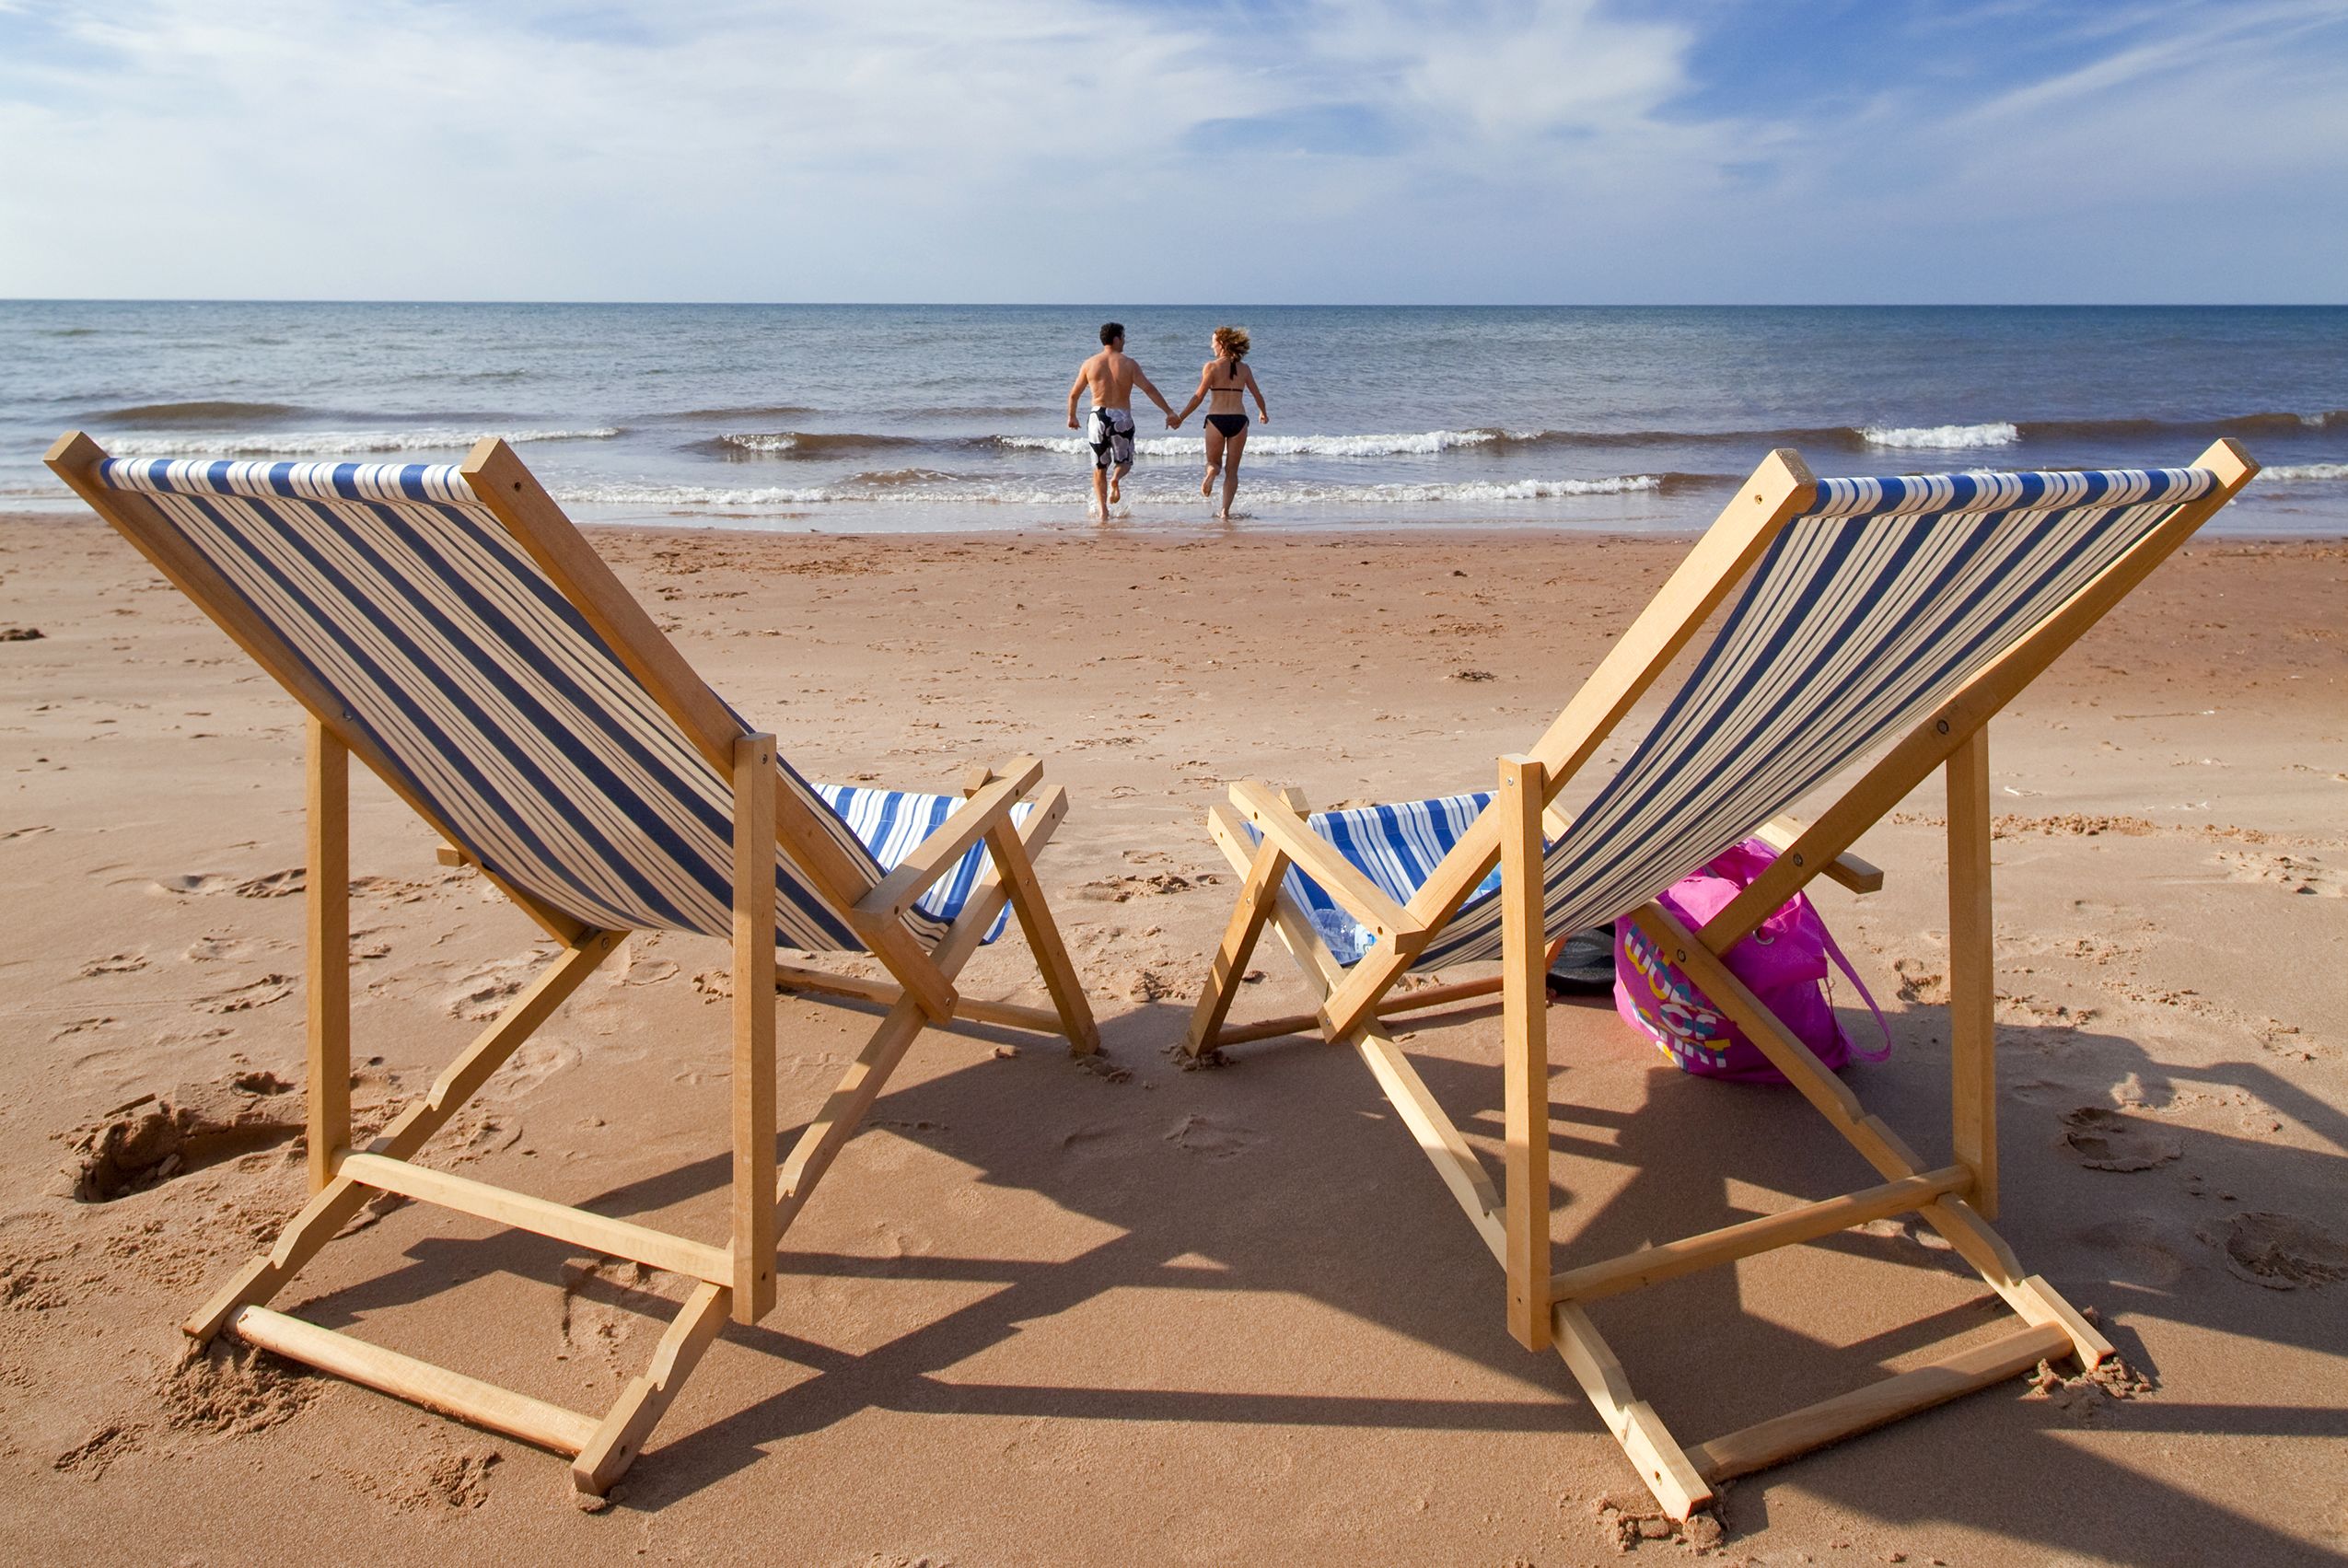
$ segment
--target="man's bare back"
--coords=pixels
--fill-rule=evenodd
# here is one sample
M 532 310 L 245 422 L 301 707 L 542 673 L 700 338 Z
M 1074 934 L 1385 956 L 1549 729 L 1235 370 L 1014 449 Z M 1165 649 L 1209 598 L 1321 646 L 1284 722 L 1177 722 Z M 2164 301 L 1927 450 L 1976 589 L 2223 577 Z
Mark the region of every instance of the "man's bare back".
M 1089 391 L 1093 406 L 1130 410 L 1132 393 L 1140 369 L 1134 361 L 1117 348 L 1105 348 L 1084 362 L 1077 377 Z

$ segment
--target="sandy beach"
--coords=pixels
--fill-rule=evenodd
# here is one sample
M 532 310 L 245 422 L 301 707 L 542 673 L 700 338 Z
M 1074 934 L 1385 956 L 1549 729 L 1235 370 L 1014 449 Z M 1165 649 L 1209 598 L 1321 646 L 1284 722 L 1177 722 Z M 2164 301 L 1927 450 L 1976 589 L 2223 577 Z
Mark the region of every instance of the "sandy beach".
M 2135 1388 L 2017 1381 L 1727 1488 L 1714 1526 L 1673 1532 L 1557 1362 L 1507 1337 L 1499 1273 L 1354 1055 L 1303 1039 L 1243 1047 L 1225 1069 L 1186 1073 L 1169 1057 L 1235 889 L 1202 819 L 1231 780 L 1293 784 L 1319 807 L 1491 786 L 1494 757 L 1531 741 L 1692 540 L 1522 530 L 853 537 L 609 529 L 591 536 L 703 672 L 814 779 L 950 790 L 965 764 L 1034 752 L 1075 805 L 1040 869 L 1103 1025 L 1102 1063 L 986 1027 L 925 1035 L 790 1237 L 778 1308 L 757 1330 L 728 1329 L 605 1511 L 582 1513 L 554 1458 L 249 1353 L 181 1365 L 180 1319 L 302 1202 L 302 726 L 293 703 L 94 517 L 0 517 L 0 707 L 9 784 L 0 833 L 8 932 L 0 944 L 0 1536 L 17 1562 L 750 1562 L 834 1565 L 1310 1562 L 1579 1565 L 1616 1560 L 1949 1564 L 2323 1562 L 2348 1553 L 2348 546 L 2217 539 L 2188 548 L 1993 728 L 2005 1231 L 2029 1265 L 2100 1318 Z M 701 1236 L 726 1215 L 726 952 L 714 941 L 636 936 L 433 1147 L 445 1167 Z M 1594 1314 L 1663 1416 L 1697 1440 L 1860 1383 L 1992 1324 L 1993 1298 L 1920 1225 L 1885 1223 L 1601 1306 Z M 1560 1267 L 1859 1184 L 1866 1169 L 1792 1095 L 1679 1075 L 1598 1002 L 1551 1012 Z M 680 1283 L 413 1204 L 369 1212 L 280 1305 L 580 1409 L 600 1408 L 643 1364 Z M 535 933 L 371 779 L 355 783 L 354 958 L 361 1119 L 387 1118 L 529 977 Z M 1858 847 L 1889 873 L 1880 895 L 1815 894 L 1889 1016 L 1896 1050 L 1848 1081 L 1929 1156 L 1947 1146 L 1941 806 L 1935 783 Z M 1405 1037 L 1429 1084 L 1496 1169 L 1500 1089 L 1496 1010 L 1469 1007 L 1422 1020 Z M 786 1000 L 779 1043 L 785 1124 L 810 1110 L 872 1027 L 869 1010 Z M 969 993 L 1041 1000 L 1016 937 L 973 961 Z M 1265 952 L 1242 1016 L 1306 1006 L 1284 954 Z M 158 1104 L 183 1113 L 173 1153 L 155 1158 Z

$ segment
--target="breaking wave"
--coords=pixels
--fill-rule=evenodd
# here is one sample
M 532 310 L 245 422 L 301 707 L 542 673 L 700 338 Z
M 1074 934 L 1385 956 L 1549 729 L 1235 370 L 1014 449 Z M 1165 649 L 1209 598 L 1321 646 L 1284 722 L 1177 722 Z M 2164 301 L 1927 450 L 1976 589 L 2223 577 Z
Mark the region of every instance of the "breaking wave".
M 1867 446 L 1905 450 L 1968 450 L 2012 446 L 2021 440 L 2021 430 L 2012 423 L 1997 422 L 1979 424 L 1950 424 L 1924 427 L 1863 427 L 1859 434 Z
M 1088 499 L 1083 486 L 1064 483 L 1047 487 L 1023 482 L 978 483 L 933 470 L 901 470 L 866 473 L 842 484 L 809 487 L 728 487 L 620 483 L 587 485 L 557 491 L 563 502 L 626 505 L 752 507 L 830 504 L 916 504 L 929 505 L 1055 506 L 1080 510 Z M 1582 479 L 1531 479 L 1511 482 L 1341 484 L 1284 483 L 1247 484 L 1242 494 L 1250 505 L 1377 505 L 1508 502 L 1659 493 L 1684 483 L 1712 483 L 1708 475 L 1631 474 Z M 1184 488 L 1128 490 L 1123 504 L 1154 506 L 1206 506 L 1193 490 Z
M 1248 436 L 1246 456 L 1303 456 L 1368 457 L 1434 454 L 1452 448 L 1490 445 L 1506 438 L 1500 432 L 1487 429 L 1441 430 L 1415 433 L 1348 435 L 1287 435 L 1256 431 Z M 1082 436 L 994 436 L 995 443 L 1006 448 L 1080 455 L 1090 450 Z M 1135 442 L 1136 452 L 1155 457 L 1204 457 L 1203 436 L 1144 436 Z
M 799 459 L 821 459 L 876 449 L 919 447 L 936 444 L 919 437 L 856 433 L 773 432 L 727 434 L 695 446 L 730 459 L 748 457 L 785 457 Z
M 2348 463 L 2331 462 L 2280 465 L 2263 469 L 2259 478 L 2278 481 L 2336 481 L 2348 480 Z

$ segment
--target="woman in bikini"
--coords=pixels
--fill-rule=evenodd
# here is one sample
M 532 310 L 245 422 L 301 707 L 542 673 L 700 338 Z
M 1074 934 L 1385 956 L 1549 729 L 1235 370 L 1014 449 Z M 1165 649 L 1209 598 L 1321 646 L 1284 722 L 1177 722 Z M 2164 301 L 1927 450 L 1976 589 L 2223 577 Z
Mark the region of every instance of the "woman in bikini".
M 1211 496 L 1219 473 L 1222 479 L 1221 520 L 1229 521 L 1237 485 L 1237 470 L 1246 444 L 1250 421 L 1244 411 L 1244 395 L 1253 395 L 1261 422 L 1269 424 L 1268 411 L 1255 377 L 1244 362 L 1250 346 L 1250 335 L 1242 328 L 1218 326 L 1212 334 L 1215 357 L 1203 366 L 1200 384 L 1190 402 L 1170 423 L 1177 428 L 1203 401 L 1210 403 L 1205 417 L 1205 475 L 1201 487 L 1201 495 Z

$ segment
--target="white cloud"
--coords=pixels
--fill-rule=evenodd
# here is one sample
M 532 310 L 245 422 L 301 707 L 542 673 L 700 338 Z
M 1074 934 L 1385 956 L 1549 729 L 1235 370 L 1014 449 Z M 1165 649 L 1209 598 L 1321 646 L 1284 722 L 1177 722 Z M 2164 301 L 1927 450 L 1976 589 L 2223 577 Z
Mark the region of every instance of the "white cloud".
M 340 8 L 258 0 L 155 0 L 107 9 L 0 1 L 0 293 L 299 296 L 854 299 L 2161 297 L 2306 296 L 2337 271 L 2291 258 L 2348 240 L 2339 13 L 2304 4 L 2091 12 L 2063 41 L 2077 64 L 2036 82 L 1985 69 L 1971 98 L 1928 72 L 1808 103 L 1798 80 L 1702 114 L 1699 25 L 1635 19 L 1594 0 L 1160 8 L 1063 0 L 810 0 L 786 7 L 746 5 L 473 6 L 408 0 Z M 2048 209 L 2192 237 L 2190 244 L 2049 254 L 2027 226 Z M 2193 229 L 2218 199 L 2233 203 L 2229 239 Z M 2025 6 L 2013 28 L 2052 27 Z

